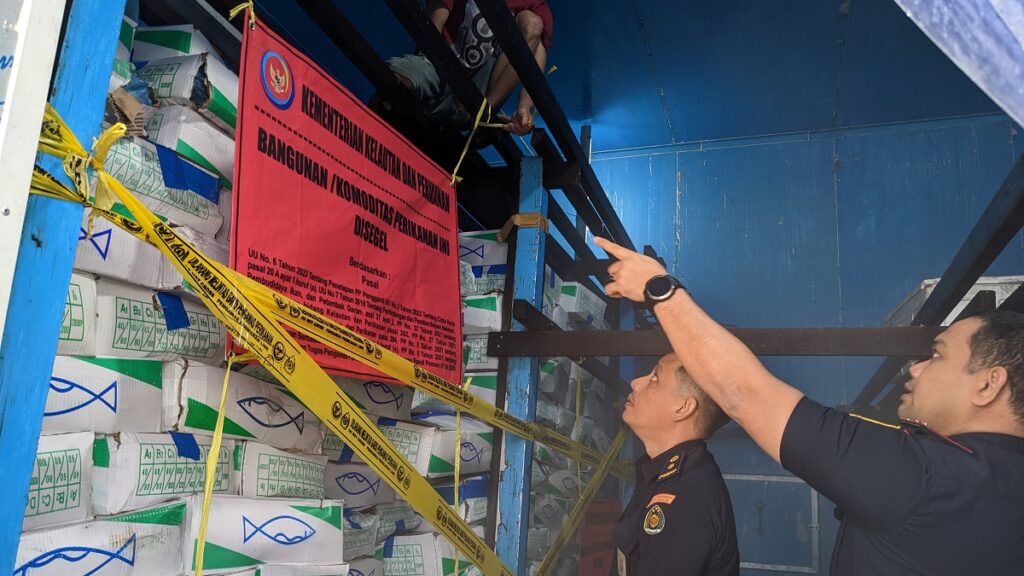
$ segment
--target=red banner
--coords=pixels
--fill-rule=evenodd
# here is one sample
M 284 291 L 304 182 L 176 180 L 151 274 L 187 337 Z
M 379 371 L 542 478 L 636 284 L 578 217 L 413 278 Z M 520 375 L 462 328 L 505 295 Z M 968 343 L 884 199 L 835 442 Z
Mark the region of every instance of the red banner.
M 242 49 L 234 184 L 231 267 L 321 313 L 455 383 L 461 376 L 461 307 L 459 292 L 456 198 L 447 174 L 305 56 L 258 22 L 255 30 L 246 29 Z M 389 380 L 383 375 L 320 344 L 300 337 L 299 341 L 321 366 L 332 373 Z

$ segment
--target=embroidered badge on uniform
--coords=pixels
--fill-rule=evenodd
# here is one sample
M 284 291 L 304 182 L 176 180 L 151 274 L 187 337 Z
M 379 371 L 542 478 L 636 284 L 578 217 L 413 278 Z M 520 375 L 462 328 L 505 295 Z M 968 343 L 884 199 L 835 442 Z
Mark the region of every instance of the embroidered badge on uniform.
M 649 509 L 644 519 L 644 531 L 649 535 L 655 535 L 660 533 L 665 527 L 665 515 L 660 505 L 656 505 Z
M 657 504 L 671 505 L 674 501 L 676 499 L 676 495 L 664 493 L 654 495 L 646 507 L 648 507 Z

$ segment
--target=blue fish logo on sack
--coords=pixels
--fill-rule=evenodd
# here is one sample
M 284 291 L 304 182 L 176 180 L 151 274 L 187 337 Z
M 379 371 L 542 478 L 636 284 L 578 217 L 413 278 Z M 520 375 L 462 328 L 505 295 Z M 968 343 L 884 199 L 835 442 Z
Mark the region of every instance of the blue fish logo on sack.
M 110 246 L 112 235 L 112 227 L 99 232 L 95 232 L 90 236 L 88 232 L 85 228 L 80 228 L 80 232 L 79 241 L 88 240 L 98 253 L 103 261 L 106 261 L 109 253 Z M 103 242 L 102 247 L 99 241 Z
M 99 573 L 109 565 L 119 572 L 124 571 L 124 566 L 134 567 L 136 557 L 136 535 L 132 534 L 120 547 L 113 551 L 104 549 L 82 546 L 68 546 L 45 552 L 29 560 L 14 570 L 12 576 L 31 576 L 38 571 L 52 573 L 55 569 L 62 573 L 70 573 L 91 575 Z
M 118 383 L 116 379 L 108 386 L 97 393 L 78 383 L 67 379 L 51 376 L 49 384 L 50 391 L 59 398 L 71 398 L 73 403 L 70 407 L 44 412 L 44 417 L 51 417 L 71 413 L 86 408 L 96 402 L 106 406 L 112 413 L 117 414 L 118 398 Z M 75 396 L 79 397 L 76 402 Z
M 347 576 L 375 576 L 376 572 L 376 569 L 372 570 L 369 574 L 365 574 L 357 569 L 350 568 Z
M 475 445 L 470 442 L 462 442 L 460 449 L 460 459 L 464 462 L 468 462 L 477 461 L 482 463 L 482 453 Z
M 260 70 L 262 86 L 266 95 L 272 104 L 279 109 L 286 110 L 291 106 L 294 100 L 295 90 L 293 75 L 285 58 L 276 52 L 268 50 L 262 57 Z
M 385 405 L 394 404 L 396 410 L 401 408 L 405 394 L 396 394 L 392 387 L 383 383 L 372 381 L 363 383 L 364 389 L 370 400 L 379 405 Z
M 304 430 L 305 410 L 293 416 L 287 410 L 274 400 L 266 397 L 254 396 L 238 400 L 237 404 L 253 421 L 266 428 L 282 428 L 294 424 L 300 435 Z M 274 414 L 269 421 L 257 416 L 254 412 L 255 407 L 266 407 Z
M 279 545 L 290 546 L 306 541 L 316 534 L 316 530 L 303 520 L 289 515 L 278 515 L 258 525 L 247 517 L 243 515 L 243 544 L 259 535 Z
M 355 496 L 363 494 L 368 491 L 372 491 L 373 495 L 377 495 L 382 481 L 379 477 L 376 482 L 372 482 L 364 475 L 358 472 L 352 471 L 337 477 L 335 480 L 341 490 L 351 496 Z
M 578 484 L 573 477 L 565 477 L 562 481 L 563 486 L 566 490 L 570 491 L 574 491 L 578 490 Z

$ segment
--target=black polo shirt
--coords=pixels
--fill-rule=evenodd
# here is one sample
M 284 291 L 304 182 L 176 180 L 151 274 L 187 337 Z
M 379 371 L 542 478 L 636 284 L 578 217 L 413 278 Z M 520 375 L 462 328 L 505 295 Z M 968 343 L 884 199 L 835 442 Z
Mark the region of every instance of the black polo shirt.
M 620 567 L 619 576 L 652 576 L 663 574 L 678 576 L 739 576 L 739 562 L 734 517 L 730 499 L 721 472 L 703 440 L 692 440 L 678 445 L 653 459 L 643 456 L 636 461 L 636 492 L 613 531 L 613 539 L 624 563 L 625 574 Z
M 802 398 L 789 419 L 781 444 L 781 463 L 838 506 L 842 520 L 831 564 L 831 574 L 838 576 L 866 575 L 995 576 L 1024 575 L 1024 438 L 992 433 L 967 433 L 948 438 L 907 422 L 900 430 L 867 422 Z

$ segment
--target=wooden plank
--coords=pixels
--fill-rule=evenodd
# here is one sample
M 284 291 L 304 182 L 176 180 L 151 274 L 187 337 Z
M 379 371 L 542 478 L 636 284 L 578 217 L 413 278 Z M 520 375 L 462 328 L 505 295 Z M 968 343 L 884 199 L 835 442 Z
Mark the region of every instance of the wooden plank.
M 84 207 L 73 203 L 34 196 L 29 200 L 0 353 L 0 450 L 3 454 L 6 497 L 0 500 L 0 568 L 10 573 L 13 569 L 46 397 Z M 102 2 L 75 1 L 68 15 L 64 38 L 57 66 L 51 101 L 80 140 L 87 145 L 99 132 L 125 0 L 110 0 Z

